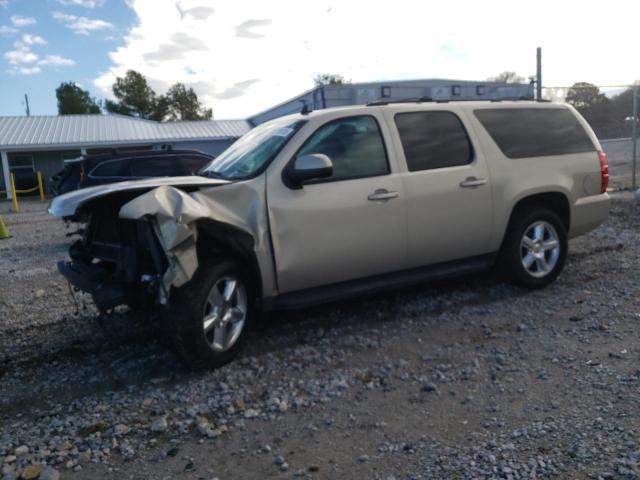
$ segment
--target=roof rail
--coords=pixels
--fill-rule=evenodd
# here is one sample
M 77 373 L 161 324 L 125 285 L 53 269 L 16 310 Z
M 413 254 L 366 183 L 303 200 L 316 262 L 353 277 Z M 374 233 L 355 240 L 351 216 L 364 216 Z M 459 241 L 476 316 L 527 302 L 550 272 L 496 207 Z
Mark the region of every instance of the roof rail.
M 542 99 L 537 99 L 528 96 L 508 97 L 493 99 L 484 99 L 480 98 L 466 99 L 432 99 L 434 98 L 423 96 L 425 97 L 410 98 L 394 100 L 378 100 L 367 103 L 366 106 L 381 106 L 399 103 L 421 103 L 426 102 L 445 103 L 454 102 L 477 101 L 499 102 L 504 101 L 533 101 L 546 103 L 550 103 L 552 100 Z
M 392 100 L 379 100 L 367 103 L 366 106 L 381 106 L 390 104 L 395 103 L 414 103 L 433 102 L 434 100 L 433 98 L 426 96 L 422 96 L 420 97 L 408 98 L 404 99 Z

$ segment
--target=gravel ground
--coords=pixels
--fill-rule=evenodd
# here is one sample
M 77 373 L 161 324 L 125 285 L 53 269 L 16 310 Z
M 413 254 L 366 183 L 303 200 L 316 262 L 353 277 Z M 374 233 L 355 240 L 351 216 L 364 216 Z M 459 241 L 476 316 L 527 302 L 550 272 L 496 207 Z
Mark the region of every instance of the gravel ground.
M 637 478 L 640 474 L 640 306 L 638 273 L 640 250 L 640 206 L 627 194 L 616 194 L 611 217 L 600 229 L 571 242 L 567 266 L 557 282 L 544 290 L 529 291 L 504 284 L 485 274 L 291 313 L 276 314 L 255 331 L 239 360 L 214 372 L 193 372 L 183 368 L 164 347 L 152 321 L 124 310 L 100 319 L 86 297 L 76 294 L 73 300 L 54 263 L 65 256 L 70 228 L 45 214 L 41 203 L 23 202 L 23 213 L 4 215 L 13 238 L 0 241 L 0 464 L 4 478 L 180 478 L 227 479 L 268 478 L 394 479 L 469 478 Z

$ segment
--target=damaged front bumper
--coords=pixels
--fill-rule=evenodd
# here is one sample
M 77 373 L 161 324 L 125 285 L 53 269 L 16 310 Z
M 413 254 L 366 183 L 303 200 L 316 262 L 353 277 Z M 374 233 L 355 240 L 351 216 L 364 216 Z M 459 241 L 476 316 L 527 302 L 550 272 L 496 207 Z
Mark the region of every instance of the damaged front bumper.
M 90 294 L 99 310 L 106 311 L 118 305 L 126 304 L 135 308 L 143 308 L 153 305 L 166 303 L 166 290 L 162 282 L 162 278 L 168 267 L 168 261 L 154 232 L 154 226 L 151 219 L 136 221 L 118 219 L 106 212 L 94 212 L 87 225 L 82 239 L 75 242 L 69 249 L 70 261 L 60 261 L 57 265 L 59 271 L 74 288 Z
M 118 305 L 127 303 L 127 297 L 125 289 L 120 283 L 109 282 L 107 278 L 94 268 L 78 260 L 73 262 L 65 261 L 59 261 L 57 265 L 58 270 L 74 288 L 90 294 L 92 297 L 99 311 L 106 311 Z

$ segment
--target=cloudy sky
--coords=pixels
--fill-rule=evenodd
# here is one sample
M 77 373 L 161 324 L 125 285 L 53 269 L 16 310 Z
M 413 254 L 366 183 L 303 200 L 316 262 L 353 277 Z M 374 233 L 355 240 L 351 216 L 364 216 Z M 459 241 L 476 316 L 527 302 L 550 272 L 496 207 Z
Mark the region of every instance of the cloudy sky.
M 640 2 L 612 0 L 594 3 L 546 1 L 530 2 L 460 0 L 456 2 L 323 0 L 0 0 L 0 115 L 24 115 L 23 95 L 28 92 L 32 114 L 56 114 L 55 89 L 62 81 L 75 81 L 99 98 L 108 98 L 113 80 L 131 67 L 145 74 L 156 91 L 162 94 L 174 81 L 192 85 L 202 100 L 214 109 L 214 118 L 241 118 L 271 106 L 313 86 L 313 76 L 323 72 L 338 73 L 355 82 L 381 80 L 427 78 L 447 78 L 481 80 L 508 69 L 527 77 L 535 72 L 535 47 L 543 47 L 543 83 L 547 86 L 564 86 L 581 80 L 603 85 L 629 84 L 640 77 L 640 63 L 633 57 Z

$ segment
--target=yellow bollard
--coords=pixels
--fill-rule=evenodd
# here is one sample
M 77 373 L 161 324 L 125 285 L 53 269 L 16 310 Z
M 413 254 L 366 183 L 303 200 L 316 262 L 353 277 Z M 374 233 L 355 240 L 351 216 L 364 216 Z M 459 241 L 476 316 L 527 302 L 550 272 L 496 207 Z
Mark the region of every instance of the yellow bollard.
M 20 211 L 19 208 L 17 196 L 17 192 L 15 187 L 15 183 L 14 174 L 12 173 L 11 172 L 10 177 L 12 193 L 12 201 L 13 211 L 17 213 Z
M 46 201 L 45 200 L 44 188 L 43 187 L 42 172 L 40 171 L 37 172 L 38 185 L 41 203 L 42 202 Z
M 2 239 L 6 239 L 10 237 L 10 235 L 1 215 L 0 216 L 0 240 Z

